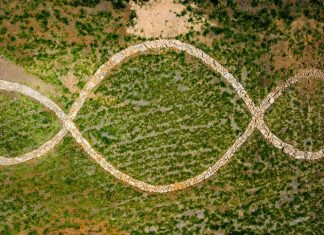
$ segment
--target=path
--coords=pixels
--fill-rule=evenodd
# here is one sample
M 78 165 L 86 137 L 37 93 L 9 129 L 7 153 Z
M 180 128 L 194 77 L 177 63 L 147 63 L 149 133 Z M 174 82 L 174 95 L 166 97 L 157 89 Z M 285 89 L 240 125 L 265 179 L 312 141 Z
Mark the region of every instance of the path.
M 324 157 L 324 149 L 314 152 L 302 151 L 284 142 L 272 133 L 266 125 L 264 121 L 264 114 L 266 111 L 282 93 L 289 86 L 306 77 L 324 77 L 324 72 L 316 69 L 309 69 L 305 70 L 291 78 L 275 89 L 262 101 L 260 106 L 256 107 L 244 88 L 226 69 L 215 60 L 200 50 L 188 44 L 175 40 L 156 40 L 142 43 L 137 45 L 131 46 L 112 56 L 105 64 L 100 67 L 94 75 L 87 83 L 81 92 L 79 97 L 72 106 L 68 115 L 67 115 L 52 101 L 31 88 L 12 82 L 0 80 L 0 90 L 18 92 L 35 99 L 54 112 L 63 123 L 62 129 L 50 140 L 35 150 L 18 157 L 12 158 L 0 157 L 0 165 L 12 165 L 24 162 L 44 155 L 58 144 L 69 131 L 75 139 L 92 158 L 104 169 L 120 180 L 128 184 L 147 192 L 164 193 L 186 188 L 199 183 L 213 175 L 232 158 L 234 154 L 253 132 L 255 128 L 259 129 L 267 141 L 289 155 L 297 159 L 315 160 Z M 237 93 L 242 99 L 253 116 L 251 121 L 242 135 L 238 137 L 234 143 L 216 163 L 200 174 L 194 177 L 184 181 L 166 185 L 152 185 L 133 178 L 117 169 L 107 161 L 105 157 L 95 151 L 86 139 L 82 135 L 75 125 L 73 121 L 86 100 L 94 89 L 106 76 L 109 71 L 114 67 L 130 56 L 149 50 L 167 48 L 184 51 L 200 59 L 214 70 L 222 75 L 226 81 L 230 83 Z
M 0 80 L 6 80 L 19 83 L 24 84 L 34 89 L 39 91 L 44 94 L 48 94 L 56 98 L 58 97 L 58 94 L 54 86 L 47 83 L 37 78 L 29 73 L 22 67 L 15 64 L 9 60 L 4 58 L 0 55 Z

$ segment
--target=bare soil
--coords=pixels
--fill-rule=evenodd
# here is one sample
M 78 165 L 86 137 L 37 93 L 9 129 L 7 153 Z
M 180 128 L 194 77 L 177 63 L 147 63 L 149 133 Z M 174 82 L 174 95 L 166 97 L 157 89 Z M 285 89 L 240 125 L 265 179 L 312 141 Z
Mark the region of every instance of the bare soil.
M 8 60 L 4 58 L 0 55 L 0 80 L 5 80 L 15 82 L 26 85 L 44 94 L 48 94 L 54 97 L 57 97 L 57 93 L 55 89 L 52 85 L 48 84 L 26 72 L 24 69 Z
M 127 33 L 149 38 L 158 38 L 156 37 L 169 38 L 174 37 L 181 34 L 186 34 L 192 28 L 196 30 L 199 29 L 200 25 L 195 23 L 189 22 L 189 17 L 187 14 L 182 16 L 180 15 L 183 10 L 185 10 L 185 6 L 180 3 L 173 2 L 173 0 L 159 0 L 157 1 L 150 1 L 144 5 L 139 5 L 134 2 L 131 2 L 131 9 L 136 11 L 137 17 L 136 24 L 127 28 Z

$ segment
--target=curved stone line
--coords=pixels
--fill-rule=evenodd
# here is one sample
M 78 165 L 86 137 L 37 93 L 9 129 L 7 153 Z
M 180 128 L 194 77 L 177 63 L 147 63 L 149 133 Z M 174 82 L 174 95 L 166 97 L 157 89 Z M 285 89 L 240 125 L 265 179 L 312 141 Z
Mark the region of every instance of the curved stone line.
M 183 189 L 199 183 L 215 174 L 219 168 L 226 164 L 234 154 L 253 132 L 255 128 L 258 128 L 266 139 L 276 147 L 282 149 L 286 153 L 295 158 L 300 159 L 307 159 L 311 160 L 323 157 L 323 149 L 317 152 L 312 152 L 302 151 L 284 142 L 274 135 L 265 124 L 263 119 L 265 111 L 269 108 L 276 98 L 282 94 L 282 91 L 292 84 L 307 76 L 324 77 L 323 71 L 315 69 L 305 70 L 279 86 L 264 99 L 259 107 L 256 106 L 240 83 L 222 66 L 215 60 L 200 50 L 188 44 L 175 40 L 156 40 L 142 43 L 137 45 L 131 46 L 112 56 L 105 64 L 100 67 L 94 75 L 87 83 L 81 92 L 79 97 L 72 106 L 68 116 L 52 101 L 31 88 L 16 83 L 0 80 L 0 90 L 19 92 L 38 101 L 55 113 L 63 123 L 63 128 L 50 140 L 35 150 L 18 157 L 12 158 L 0 157 L 0 165 L 11 165 L 21 163 L 28 160 L 42 156 L 59 143 L 69 131 L 75 139 L 92 158 L 104 169 L 120 180 L 140 189 L 144 191 L 162 193 Z M 102 81 L 110 70 L 125 59 L 135 54 L 141 53 L 151 49 L 159 49 L 162 48 L 169 48 L 186 52 L 200 59 L 214 70 L 222 75 L 226 81 L 230 83 L 243 100 L 253 116 L 251 121 L 242 135 L 238 137 L 234 143 L 216 163 L 200 174 L 194 177 L 184 181 L 166 185 L 152 185 L 136 179 L 118 170 L 105 159 L 105 157 L 95 151 L 89 143 L 82 135 L 73 122 L 74 119 L 93 89 Z
M 64 125 L 66 120 L 68 120 L 66 115 L 53 101 L 34 90 L 26 86 L 12 82 L 0 80 L 0 90 L 4 90 L 14 92 L 18 92 L 29 97 L 30 97 L 44 105 L 47 108 L 54 112 L 58 118 L 62 121 L 63 125 L 62 129 L 50 140 L 45 143 L 38 148 L 32 151 L 17 157 L 11 158 L 4 157 L 0 156 L 0 165 L 12 165 L 17 164 L 36 158 L 40 157 L 45 154 L 57 145 L 64 137 L 68 131 Z
M 283 141 L 271 132 L 269 128 L 266 125 L 263 118 L 266 111 L 275 101 L 282 93 L 285 89 L 299 81 L 305 78 L 309 78 L 310 77 L 315 78 L 319 78 L 324 79 L 324 71 L 317 69 L 304 69 L 280 85 L 276 87 L 273 91 L 269 93 L 267 97 L 262 101 L 259 109 L 262 114 L 261 118 L 258 121 L 257 127 L 267 141 L 277 148 L 282 149 L 283 152 L 297 159 L 302 159 L 313 160 L 322 158 L 324 155 L 324 149 L 320 149 L 319 151 L 314 152 L 306 151 L 302 151 L 287 143 Z

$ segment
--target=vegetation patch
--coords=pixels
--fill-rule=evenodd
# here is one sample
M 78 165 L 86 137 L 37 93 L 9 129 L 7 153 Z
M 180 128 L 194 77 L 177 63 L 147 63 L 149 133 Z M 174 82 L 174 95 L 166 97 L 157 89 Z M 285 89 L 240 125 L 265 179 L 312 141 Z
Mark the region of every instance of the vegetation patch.
M 125 231 L 136 234 L 158 233 L 197 234 L 234 233 L 239 234 L 256 233 L 311 234 L 315 231 L 322 231 L 321 223 L 317 220 L 321 219 L 321 196 L 324 192 L 321 184 L 324 166 L 323 161 L 298 161 L 286 155 L 266 142 L 260 133 L 255 132 L 237 153 L 233 159 L 214 176 L 201 184 L 187 189 L 166 194 L 150 194 L 135 190 L 131 186 L 122 184 L 93 161 L 80 149 L 74 139 L 68 136 L 57 146 L 55 151 L 33 162 L 9 167 L 0 167 L 0 217 L 0 234 L 16 234 L 22 231 L 29 233 L 50 233 L 56 231 L 80 231 L 87 220 L 89 231 L 103 233 L 112 231 Z M 102 230 L 95 229 L 95 221 L 107 224 Z
M 10 92 L 6 92 L 0 91 L 0 98 L 0 156 L 10 157 L 14 157 L 33 150 L 44 143 L 60 130 L 61 125 L 57 117 L 49 111 L 45 110 L 43 106 L 27 97 Z
M 183 53 L 171 52 L 162 54 L 147 54 L 129 60 L 105 79 L 95 91 L 95 95 L 87 101 L 77 117 L 76 122 L 85 136 L 97 150 L 122 171 L 136 178 L 155 184 L 169 183 L 195 176 L 217 161 L 234 142 L 239 135 L 245 130 L 250 118 L 243 102 L 236 94 L 234 89 L 199 60 Z
M 323 104 L 324 96 L 324 82 L 323 78 L 305 78 L 305 80 L 297 83 L 283 92 L 283 95 L 279 97 L 266 113 L 265 119 L 272 132 L 284 141 L 293 145 L 302 150 L 313 151 L 318 151 L 324 147 L 324 141 L 323 137 L 324 129 L 324 108 Z
M 72 137 L 68 136 L 44 157 L 22 164 L 10 166 L 0 166 L 0 234 L 100 233 L 167 234 L 323 234 L 323 184 L 324 160 L 320 159 L 315 161 L 297 160 L 275 148 L 256 130 L 236 153 L 228 164 L 220 169 L 213 177 L 185 190 L 164 194 L 149 194 L 124 184 L 106 172 L 81 149 Z M 214 163 L 244 129 L 250 118 L 231 88 L 222 84 L 219 77 L 198 62 L 182 63 L 183 55 L 167 53 L 162 55 L 146 55 L 130 60 L 106 78 L 83 108 L 77 118 L 79 128 L 92 145 L 116 166 L 134 177 L 157 184 L 177 181 L 194 175 Z M 274 0 L 264 1 L 182 0 L 186 8 L 177 15 L 186 17 L 192 15 L 205 17 L 202 30 L 191 29 L 184 35 L 176 36 L 179 40 L 192 44 L 217 60 L 238 79 L 257 105 L 278 85 L 300 69 L 314 68 L 323 69 L 324 54 L 323 33 L 323 3 L 317 0 L 295 1 Z M 131 12 L 127 1 L 71 0 L 3 0 L 0 5 L 0 53 L 38 78 L 55 87 L 58 98 L 52 99 L 67 112 L 89 77 L 114 54 L 122 49 L 147 39 L 128 35 L 126 29 L 140 15 Z M 297 84 L 288 88 L 267 111 L 265 118 L 270 129 L 283 140 L 303 150 L 317 151 L 323 144 L 323 109 L 321 105 L 323 98 L 323 82 L 317 80 L 311 87 Z M 0 155 L 13 156 L 35 149 L 60 129 L 57 119 L 38 104 L 28 98 L 10 93 L 0 93 Z M 177 131 L 164 136 L 146 138 L 126 146 L 113 147 L 122 142 L 122 136 L 128 139 L 150 133 L 152 127 L 160 133 L 171 128 Z M 171 96 L 161 96 L 166 108 L 179 103 L 173 113 L 147 114 L 151 111 L 163 107 L 156 97 L 163 92 Z M 202 148 L 216 148 L 212 154 L 191 156 L 179 156 L 187 151 Z M 196 132 L 184 131 L 181 126 L 203 125 L 214 120 L 220 122 Z M 230 126 L 231 118 L 237 119 L 238 129 Z M 189 146 L 184 145 L 184 135 L 192 139 Z M 214 78 L 216 82 L 212 88 L 208 82 Z M 178 73 L 184 79 L 175 82 Z M 181 147 L 175 149 L 173 141 Z M 161 91 L 153 87 L 161 85 Z M 209 91 L 216 91 L 209 97 Z

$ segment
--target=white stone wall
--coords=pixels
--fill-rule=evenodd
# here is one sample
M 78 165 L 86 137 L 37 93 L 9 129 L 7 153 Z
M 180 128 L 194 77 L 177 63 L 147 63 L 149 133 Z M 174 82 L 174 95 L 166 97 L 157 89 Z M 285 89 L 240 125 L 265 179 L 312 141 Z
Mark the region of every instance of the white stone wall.
M 131 46 L 114 55 L 104 64 L 100 67 L 87 83 L 81 92 L 78 98 L 72 106 L 68 115 L 67 115 L 52 101 L 31 88 L 16 83 L 0 80 L 0 90 L 18 92 L 35 99 L 54 112 L 63 123 L 63 128 L 50 140 L 38 148 L 30 152 L 14 158 L 4 157 L 0 156 L 0 165 L 12 165 L 24 162 L 42 156 L 57 145 L 69 131 L 83 148 L 101 167 L 120 180 L 128 184 L 147 192 L 164 193 L 186 188 L 199 183 L 213 175 L 232 158 L 234 154 L 253 132 L 255 128 L 259 129 L 267 141 L 287 154 L 297 159 L 303 159 L 312 160 L 324 157 L 324 149 L 314 152 L 302 151 L 284 142 L 272 133 L 266 125 L 264 121 L 264 114 L 266 111 L 282 93 L 284 89 L 302 79 L 310 77 L 319 77 L 324 78 L 324 71 L 316 69 L 308 69 L 302 71 L 273 90 L 261 103 L 260 107 L 257 107 L 249 96 L 244 88 L 234 77 L 229 71 L 208 55 L 191 45 L 175 40 L 154 40 Z M 221 74 L 226 81 L 231 84 L 239 96 L 242 99 L 253 116 L 251 121 L 244 133 L 236 139 L 234 143 L 216 163 L 200 174 L 187 180 L 167 185 L 152 185 L 133 178 L 117 169 L 107 161 L 105 157 L 95 151 L 86 139 L 82 135 L 73 122 L 77 114 L 93 90 L 106 76 L 109 71 L 128 57 L 150 50 L 157 50 L 167 48 L 185 52 L 201 60 L 215 71 Z

